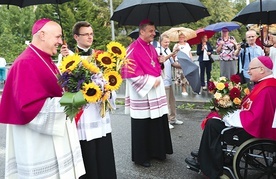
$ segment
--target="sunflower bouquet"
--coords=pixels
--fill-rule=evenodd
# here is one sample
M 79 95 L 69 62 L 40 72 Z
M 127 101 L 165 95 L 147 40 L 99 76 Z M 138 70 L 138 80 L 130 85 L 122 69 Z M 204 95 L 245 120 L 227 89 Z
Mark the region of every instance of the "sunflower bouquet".
M 229 112 L 233 112 L 234 110 L 242 108 L 241 107 L 242 99 L 250 92 L 246 84 L 241 84 L 241 80 L 239 75 L 232 75 L 229 80 L 225 77 L 221 77 L 216 81 L 212 79 L 210 81 L 208 85 L 208 89 L 211 94 L 213 94 L 213 96 L 211 100 L 208 105 L 212 111 L 216 111 L 219 115 L 221 118 Z
M 78 112 L 81 111 L 84 106 L 90 103 L 99 103 L 101 107 L 100 113 L 103 118 L 107 110 L 111 110 L 112 108 L 108 100 L 113 90 L 118 90 L 123 81 L 120 72 L 121 69 L 124 64 L 128 63 L 126 52 L 126 48 L 118 42 L 111 41 L 107 46 L 107 51 L 95 51 L 92 56 L 85 57 L 75 54 L 64 57 L 59 67 L 61 74 L 58 78 L 59 83 L 65 91 L 60 101 L 60 105 L 65 106 L 65 112 L 71 120 L 75 117 Z

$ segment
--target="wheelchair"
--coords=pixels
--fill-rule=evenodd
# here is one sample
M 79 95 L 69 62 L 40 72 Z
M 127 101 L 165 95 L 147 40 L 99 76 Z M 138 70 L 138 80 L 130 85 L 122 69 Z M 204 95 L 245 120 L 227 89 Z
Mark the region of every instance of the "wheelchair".
M 221 143 L 224 156 L 224 165 L 223 167 L 227 174 L 228 178 L 239 179 L 276 179 L 276 141 L 271 140 L 267 139 L 255 138 L 248 134 L 241 128 L 232 127 L 228 127 L 221 131 L 222 138 Z M 188 165 L 187 168 L 195 170 Z

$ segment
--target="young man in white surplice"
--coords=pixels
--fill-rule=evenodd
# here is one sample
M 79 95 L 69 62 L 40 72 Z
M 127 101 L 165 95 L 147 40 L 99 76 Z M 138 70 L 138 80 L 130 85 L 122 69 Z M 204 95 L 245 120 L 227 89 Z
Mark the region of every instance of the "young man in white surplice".
M 108 110 L 105 116 L 101 118 L 100 111 L 101 108 L 100 103 L 91 103 L 83 108 L 83 112 L 79 119 L 77 123 L 77 128 L 79 136 L 86 173 L 86 174 L 79 178 L 81 179 L 92 178 L 116 178 L 116 173 L 114 155 L 112 140 L 111 130 L 111 121 L 110 116 Z M 73 51 L 84 57 L 92 55 L 94 51 L 91 47 L 93 41 L 94 33 L 92 27 L 88 22 L 84 21 L 80 21 L 75 24 L 73 28 L 73 36 L 77 43 L 77 45 Z M 68 49 L 67 45 L 62 45 L 61 52 L 62 56 L 66 56 L 73 53 L 73 52 Z M 109 100 L 110 103 L 114 109 L 116 108 L 115 103 L 116 93 L 113 91 Z

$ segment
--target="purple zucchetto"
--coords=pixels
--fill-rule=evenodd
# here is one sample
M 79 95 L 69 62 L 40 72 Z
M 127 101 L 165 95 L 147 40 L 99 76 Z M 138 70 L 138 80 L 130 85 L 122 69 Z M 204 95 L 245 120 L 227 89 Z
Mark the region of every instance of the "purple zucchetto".
M 141 21 L 139 25 L 140 27 L 142 25 L 151 23 L 151 21 L 149 19 L 145 19 Z
M 45 24 L 51 21 L 51 20 L 46 18 L 42 18 L 42 19 L 37 20 L 34 24 L 32 28 L 32 35 L 33 35 L 39 31 Z
M 257 57 L 260 62 L 266 67 L 271 70 L 273 69 L 273 63 L 270 57 L 268 56 L 260 56 L 258 57 Z

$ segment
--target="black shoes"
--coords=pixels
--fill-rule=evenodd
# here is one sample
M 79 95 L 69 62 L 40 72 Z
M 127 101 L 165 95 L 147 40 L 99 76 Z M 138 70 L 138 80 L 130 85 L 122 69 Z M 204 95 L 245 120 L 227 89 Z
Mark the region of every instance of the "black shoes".
M 145 162 L 141 164 L 142 166 L 146 167 L 150 167 L 151 165 L 151 163 L 149 162 Z
M 189 165 L 194 167 L 200 169 L 200 165 L 197 160 L 197 159 L 190 157 L 189 157 L 185 159 L 185 162 Z
M 148 161 L 145 162 L 140 164 L 141 163 L 136 163 L 135 161 L 135 164 L 145 167 L 150 167 L 151 165 L 152 164 Z
M 201 173 L 200 166 L 196 158 L 190 157 L 189 157 L 185 159 L 185 162 L 188 164 L 187 167 L 189 169 L 196 172 Z
M 198 156 L 198 151 L 200 150 L 194 150 L 196 151 L 192 151 L 191 154 L 192 157 L 197 158 Z

